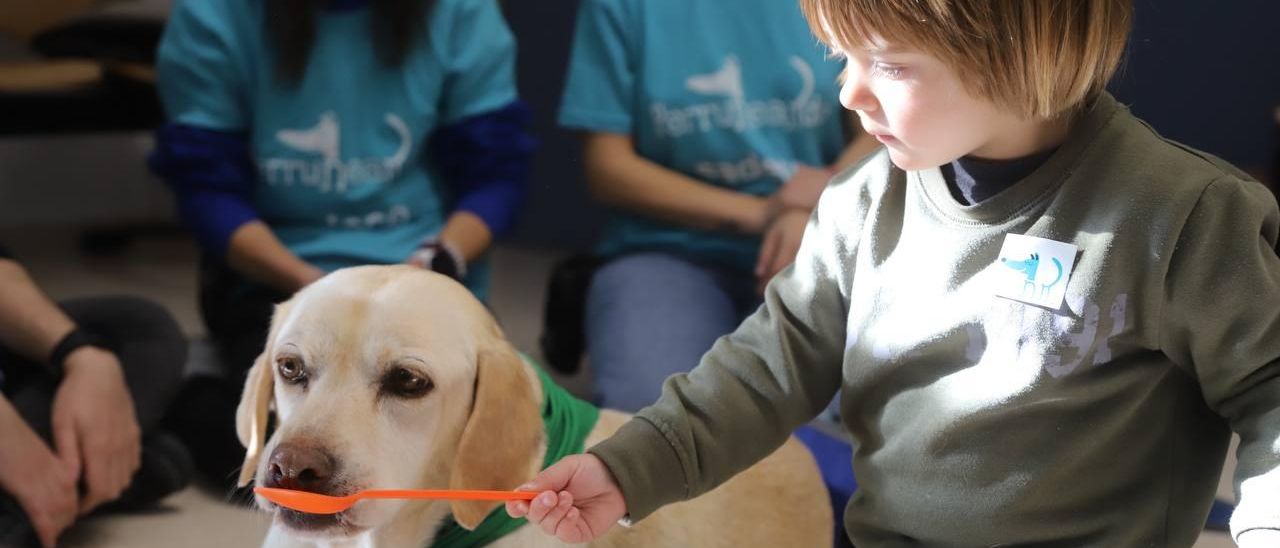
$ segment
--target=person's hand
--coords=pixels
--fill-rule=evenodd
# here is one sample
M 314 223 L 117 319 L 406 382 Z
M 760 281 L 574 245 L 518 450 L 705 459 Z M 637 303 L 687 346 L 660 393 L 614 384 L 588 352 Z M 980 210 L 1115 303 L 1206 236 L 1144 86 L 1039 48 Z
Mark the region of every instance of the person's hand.
M 105 502 L 116 499 L 129 484 L 140 463 L 140 429 L 136 419 L 133 402 L 125 383 L 122 368 L 114 354 L 96 347 L 87 346 L 70 353 L 65 362 L 66 376 L 59 386 L 54 399 L 52 423 L 58 455 L 69 473 L 82 478 L 87 491 L 80 502 L 80 511 L 83 515 Z
M 0 401 L 0 451 L 0 488 L 14 497 L 27 515 L 42 545 L 48 548 L 54 546 L 58 536 L 75 521 L 78 511 L 75 475 L 71 474 L 50 448 L 25 422 L 7 402 Z
M 539 527 L 547 534 L 571 544 L 588 542 L 602 535 L 626 514 L 626 505 L 622 494 L 611 473 L 599 458 L 589 453 L 567 457 L 538 474 L 532 482 L 517 488 L 517 490 L 540 492 L 533 501 L 507 501 L 506 506 L 507 513 L 514 518 L 525 517 L 529 523 Z
M 832 170 L 828 169 L 799 164 L 789 179 L 776 191 L 775 195 L 783 207 L 810 210 L 815 207 L 821 194 L 825 189 L 834 174 Z
M 782 211 L 774 218 L 765 231 L 754 272 L 757 280 L 757 292 L 763 293 L 764 288 L 773 277 L 794 261 L 811 213 L 804 209 L 790 208 Z
M 755 228 L 758 233 L 765 234 L 779 216 L 791 209 L 810 211 L 814 208 L 834 173 L 832 169 L 822 168 L 799 164 L 789 179 L 771 195 L 765 198 Z

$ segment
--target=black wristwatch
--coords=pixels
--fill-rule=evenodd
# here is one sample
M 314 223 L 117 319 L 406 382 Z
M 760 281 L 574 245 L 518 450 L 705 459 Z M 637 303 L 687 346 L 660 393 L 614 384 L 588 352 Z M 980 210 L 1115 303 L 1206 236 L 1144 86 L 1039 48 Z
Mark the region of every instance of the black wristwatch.
M 86 346 L 103 347 L 102 340 L 97 336 L 80 328 L 76 327 L 62 338 L 54 347 L 46 363 L 52 376 L 59 381 L 65 376 L 64 363 L 67 357 L 75 351 Z
M 448 276 L 461 282 L 466 276 L 467 270 L 466 262 L 461 253 L 455 246 L 432 235 L 423 241 L 406 262 Z

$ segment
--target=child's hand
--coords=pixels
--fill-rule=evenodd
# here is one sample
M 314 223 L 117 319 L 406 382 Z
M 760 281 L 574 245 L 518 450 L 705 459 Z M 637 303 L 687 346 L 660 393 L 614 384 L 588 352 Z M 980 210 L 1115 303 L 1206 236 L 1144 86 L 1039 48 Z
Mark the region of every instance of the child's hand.
M 532 524 L 540 527 L 545 533 L 568 543 L 582 543 L 590 541 L 602 535 L 626 514 L 625 501 L 611 473 L 600 459 L 590 453 L 566 457 L 542 472 L 531 482 L 521 486 L 516 490 L 541 492 L 533 501 L 507 501 L 506 506 L 507 513 L 515 518 L 525 517 Z

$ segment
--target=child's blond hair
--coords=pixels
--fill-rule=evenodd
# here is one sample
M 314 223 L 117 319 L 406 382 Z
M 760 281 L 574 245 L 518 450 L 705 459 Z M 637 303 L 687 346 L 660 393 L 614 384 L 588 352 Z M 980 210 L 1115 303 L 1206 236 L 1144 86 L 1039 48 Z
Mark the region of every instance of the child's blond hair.
M 802 8 L 817 37 L 829 44 L 852 48 L 883 42 L 912 47 L 939 59 L 955 71 L 970 93 L 1027 117 L 1051 118 L 1085 103 L 1101 93 L 1121 62 L 1132 19 L 1132 0 L 801 0 Z

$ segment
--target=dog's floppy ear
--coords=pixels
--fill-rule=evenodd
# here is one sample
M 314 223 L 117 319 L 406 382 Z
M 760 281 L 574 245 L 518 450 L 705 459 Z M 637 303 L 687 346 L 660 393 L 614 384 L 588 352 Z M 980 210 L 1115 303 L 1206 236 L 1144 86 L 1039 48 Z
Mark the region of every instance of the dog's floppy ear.
M 256 473 L 257 463 L 266 441 L 266 431 L 268 419 L 269 407 L 273 398 L 273 371 L 268 362 L 269 358 L 265 350 L 256 360 L 249 372 L 236 413 L 236 428 L 237 436 L 246 451 L 238 482 L 239 486 L 246 486 Z
M 291 300 L 276 306 L 273 312 L 272 324 L 267 337 L 266 346 L 249 371 L 236 412 L 236 431 L 238 439 L 247 450 L 238 481 L 239 486 L 246 486 L 256 473 L 257 464 L 266 441 L 269 411 L 273 398 L 273 368 L 271 362 L 271 347 L 274 343 L 278 325 L 287 314 Z
M 544 434 L 538 402 L 521 359 L 505 340 L 499 339 L 498 343 L 478 354 L 474 399 L 470 416 L 463 430 L 449 485 L 456 489 L 510 490 L 530 479 L 530 463 Z M 467 530 L 474 530 L 499 503 L 491 501 L 457 501 L 452 503 L 453 516 L 456 522 Z

